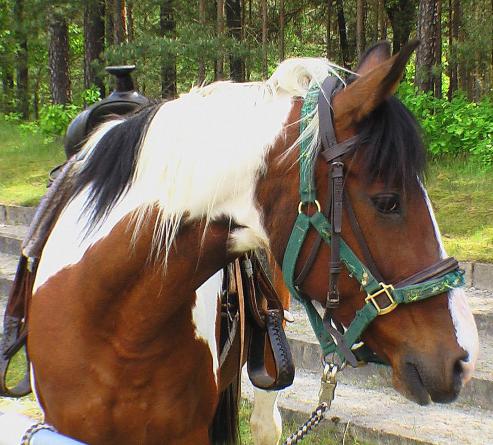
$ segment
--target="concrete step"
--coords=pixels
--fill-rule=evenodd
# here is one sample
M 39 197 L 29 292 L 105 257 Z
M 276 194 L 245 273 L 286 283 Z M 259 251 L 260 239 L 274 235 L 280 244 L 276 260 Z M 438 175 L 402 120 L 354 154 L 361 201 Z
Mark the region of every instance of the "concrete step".
M 488 291 L 479 291 L 475 289 L 466 289 L 467 294 L 478 325 L 480 341 L 480 352 L 476 371 L 472 380 L 461 392 L 460 398 L 453 404 L 471 406 L 493 410 L 493 363 L 491 359 L 493 355 L 493 296 L 487 295 Z M 303 310 L 299 304 L 295 303 L 291 309 L 296 322 L 287 325 L 286 330 L 296 368 L 317 372 L 321 372 L 321 355 L 319 345 Z M 341 382 L 371 389 L 392 386 L 391 371 L 388 367 L 374 364 L 354 369 L 349 367 L 339 374 Z
M 2 335 L 3 329 L 3 315 L 4 313 L 8 295 L 13 281 L 14 279 L 18 261 L 19 258 L 18 255 L 12 255 L 0 253 L 0 336 Z
M 0 252 L 13 255 L 18 255 L 20 252 L 22 243 L 28 232 L 28 227 L 24 225 L 14 225 L 0 224 Z
M 26 207 L 0 204 L 0 224 L 15 225 L 29 225 L 34 215 L 35 211 L 35 207 Z
M 423 408 L 407 400 L 390 388 L 382 388 L 378 390 L 357 387 L 340 382 L 336 390 L 336 396 L 331 409 L 320 427 L 323 434 L 339 436 L 341 440 L 345 433 L 359 441 L 393 445 L 412 444 L 431 444 L 444 445 L 467 444 L 478 445 L 493 444 L 493 427 L 492 412 L 470 407 L 432 404 Z M 304 422 L 317 405 L 320 380 L 320 375 L 303 371 L 298 371 L 293 385 L 282 392 L 279 398 L 279 405 L 284 413 L 284 418 L 293 418 L 300 423 Z M 253 391 L 247 377 L 244 375 L 242 381 L 242 395 L 251 400 Z

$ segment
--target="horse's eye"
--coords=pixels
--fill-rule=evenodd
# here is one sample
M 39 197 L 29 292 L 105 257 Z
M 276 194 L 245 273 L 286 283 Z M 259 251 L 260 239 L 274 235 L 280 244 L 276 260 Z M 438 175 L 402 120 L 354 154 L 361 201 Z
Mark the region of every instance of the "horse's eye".
M 377 211 L 383 214 L 399 214 L 401 210 L 399 194 L 395 193 L 382 193 L 371 197 L 372 201 Z

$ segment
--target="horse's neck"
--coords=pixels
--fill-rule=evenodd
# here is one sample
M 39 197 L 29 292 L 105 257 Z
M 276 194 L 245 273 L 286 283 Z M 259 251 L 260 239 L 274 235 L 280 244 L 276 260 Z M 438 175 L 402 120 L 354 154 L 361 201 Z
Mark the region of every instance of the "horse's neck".
M 65 270 L 66 278 L 74 282 L 74 305 L 85 305 L 89 324 L 106 326 L 108 336 L 123 337 L 129 342 L 143 343 L 159 334 L 162 325 L 179 312 L 189 314 L 194 303 L 195 291 L 200 285 L 230 260 L 227 247 L 230 227 L 229 220 L 210 223 L 204 233 L 204 224 L 183 222 L 165 262 L 164 252 L 157 253 L 153 246 L 157 214 L 157 210 L 147 217 L 144 223 L 139 226 L 137 235 L 133 241 L 135 223 L 131 209 L 128 213 L 117 206 L 100 225 L 87 233 L 82 243 L 80 231 L 86 224 L 80 217 L 80 203 L 76 198 L 65 210 L 47 243 L 40 266 L 37 287 L 47 282 L 59 272 Z M 90 277 L 90 283 L 86 282 L 84 277 Z
M 151 342 L 163 334 L 163 326 L 176 325 L 176 319 L 184 321 L 178 325 L 183 325 L 190 318 L 193 308 L 197 305 L 195 291 L 219 269 L 232 259 L 228 253 L 227 244 L 229 233 L 229 225 L 222 222 L 215 222 L 210 224 L 205 232 L 202 223 L 183 224 L 165 263 L 163 256 L 155 258 L 149 256 L 154 228 L 151 223 L 144 227 L 135 244 L 132 255 L 128 260 L 136 274 L 121 305 L 117 303 L 117 317 L 121 319 L 121 326 L 126 326 L 124 336 L 129 332 L 134 337 L 128 340 L 137 343 Z M 215 307 L 214 295 L 209 295 L 210 300 L 204 306 Z M 128 319 L 134 328 L 128 331 Z M 135 314 L 139 314 L 140 319 L 135 319 Z
M 282 135 L 278 137 L 273 147 L 269 152 L 266 159 L 267 169 L 264 175 L 259 178 L 256 188 L 256 199 L 262 211 L 263 223 L 268 236 L 271 250 L 278 264 L 282 264 L 282 258 L 294 221 L 299 200 L 299 175 L 298 160 L 299 150 L 291 149 L 287 154 L 286 151 L 294 145 L 299 136 L 299 122 L 301 102 L 295 100 Z M 289 215 L 293 215 L 292 222 Z

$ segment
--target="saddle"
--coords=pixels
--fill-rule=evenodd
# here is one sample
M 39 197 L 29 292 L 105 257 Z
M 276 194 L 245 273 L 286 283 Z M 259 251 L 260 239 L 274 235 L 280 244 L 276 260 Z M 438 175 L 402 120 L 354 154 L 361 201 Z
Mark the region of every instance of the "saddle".
M 294 367 L 288 343 L 283 328 L 284 310 L 280 301 L 256 254 L 248 253 L 225 268 L 222 297 L 222 304 L 220 346 L 220 364 L 224 364 L 230 355 L 234 343 L 240 341 L 240 351 L 247 350 L 248 375 L 253 384 L 261 389 L 276 390 L 291 385 L 294 377 Z M 31 393 L 29 365 L 23 377 L 16 386 L 10 388 L 7 382 L 8 368 L 13 357 L 26 343 L 28 332 L 28 310 L 37 268 L 43 248 L 59 215 L 70 197 L 72 177 L 77 162 L 75 155 L 66 164 L 40 203 L 23 245 L 14 282 L 10 292 L 4 318 L 4 330 L 0 348 L 0 396 L 21 397 Z M 248 342 L 244 345 L 246 329 Z

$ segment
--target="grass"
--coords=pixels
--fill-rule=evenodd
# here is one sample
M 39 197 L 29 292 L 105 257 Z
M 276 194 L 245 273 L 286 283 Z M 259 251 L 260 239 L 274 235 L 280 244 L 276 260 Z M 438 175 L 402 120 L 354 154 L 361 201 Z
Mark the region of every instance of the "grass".
M 13 399 L 4 397 L 0 397 L 0 412 L 13 412 L 23 414 L 34 418 L 37 420 L 42 420 L 42 414 L 33 394 L 29 394 L 28 396 L 18 399 Z M 15 355 L 9 367 L 7 375 L 7 387 L 13 387 L 22 378 L 26 367 L 25 352 L 22 350 Z
M 486 171 L 469 161 L 458 159 L 446 159 L 432 162 L 429 167 L 427 186 L 436 211 L 437 220 L 440 226 L 447 252 L 460 260 L 493 262 L 493 170 Z M 46 189 L 47 176 L 49 171 L 65 159 L 61 140 L 50 138 L 24 130 L 19 125 L 7 122 L 0 115 L 0 204 L 36 205 Z
M 301 441 L 301 444 L 306 445 L 339 445 L 344 442 L 347 445 L 364 445 L 368 442 L 362 442 L 354 438 L 349 430 L 343 441 L 340 433 L 332 430 L 330 427 L 322 426 L 323 424 L 320 426 L 315 428 L 306 438 Z M 246 400 L 242 400 L 240 408 L 240 429 L 241 445 L 252 445 L 253 443 L 249 425 L 249 420 L 252 409 L 252 404 Z M 284 442 L 288 436 L 296 431 L 301 424 L 291 421 L 293 420 L 283 421 L 283 434 L 280 443 Z
M 488 262 L 493 262 L 493 169 L 486 170 L 473 163 L 458 159 L 450 160 L 433 161 L 429 167 L 427 187 L 433 203 L 447 253 L 463 261 L 470 260 Z
M 28 206 L 36 205 L 45 192 L 49 171 L 54 167 L 65 160 L 62 140 L 52 138 L 23 129 L 17 124 L 6 122 L 1 115 L 0 118 L 0 203 Z

